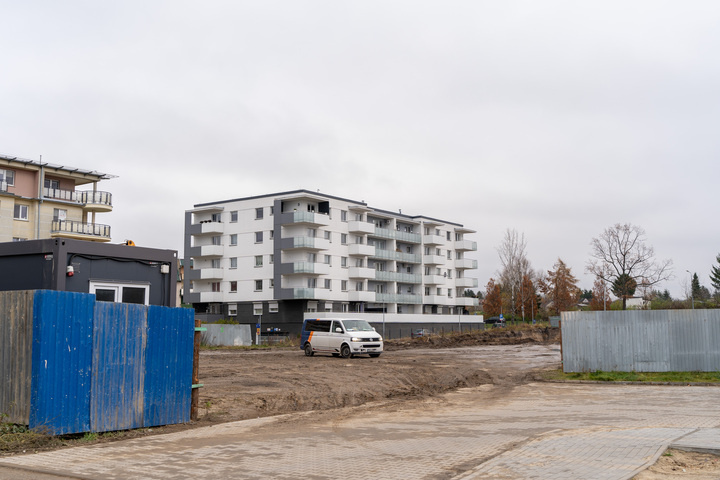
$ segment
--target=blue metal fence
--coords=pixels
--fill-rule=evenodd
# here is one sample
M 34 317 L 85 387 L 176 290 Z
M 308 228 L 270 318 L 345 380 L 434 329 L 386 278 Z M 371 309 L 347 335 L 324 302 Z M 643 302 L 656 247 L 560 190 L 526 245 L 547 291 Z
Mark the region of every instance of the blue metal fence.
M 187 422 L 190 418 L 194 323 L 194 313 L 191 309 L 99 302 L 90 294 L 39 290 L 32 292 L 33 302 L 23 301 L 18 292 L 0 292 L 0 306 L 9 312 L 0 311 L 0 322 L 11 317 L 15 329 L 24 327 L 32 332 L 32 352 L 17 359 L 23 365 L 0 368 L 11 394 L 0 396 L 0 410 L 18 412 L 10 421 L 29 424 L 30 428 L 54 435 L 92 431 L 99 432 Z M 0 338 L 0 359 L 17 350 L 17 340 Z M 11 405 L 29 401 L 29 405 L 10 410 Z M 23 393 L 30 383 L 29 399 Z

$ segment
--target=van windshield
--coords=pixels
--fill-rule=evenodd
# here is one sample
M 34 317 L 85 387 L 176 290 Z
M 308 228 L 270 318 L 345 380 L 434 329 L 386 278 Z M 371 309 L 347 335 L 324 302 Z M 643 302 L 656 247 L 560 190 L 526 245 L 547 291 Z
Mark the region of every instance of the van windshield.
M 344 320 L 343 322 L 348 332 L 367 331 L 373 331 L 373 329 L 367 321 L 363 320 Z

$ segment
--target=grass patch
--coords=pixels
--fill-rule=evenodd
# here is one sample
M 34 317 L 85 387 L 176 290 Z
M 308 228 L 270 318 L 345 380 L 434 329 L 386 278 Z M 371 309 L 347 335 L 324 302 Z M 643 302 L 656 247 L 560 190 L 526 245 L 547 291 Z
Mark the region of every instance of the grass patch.
M 609 372 L 603 371 L 589 372 L 563 373 L 562 370 L 548 372 L 545 377 L 549 380 L 578 380 L 612 382 L 621 382 L 625 381 L 636 382 L 651 382 L 664 383 L 668 382 L 679 383 L 720 383 L 720 372 Z

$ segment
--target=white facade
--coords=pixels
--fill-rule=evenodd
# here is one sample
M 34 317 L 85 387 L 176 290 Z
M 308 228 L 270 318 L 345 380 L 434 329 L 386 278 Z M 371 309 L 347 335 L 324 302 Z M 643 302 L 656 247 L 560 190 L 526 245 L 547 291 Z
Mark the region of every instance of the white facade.
M 411 314 L 457 314 L 467 306 L 477 305 L 477 299 L 463 296 L 465 289 L 477 289 L 477 280 L 468 274 L 477 267 L 477 261 L 467 257 L 468 253 L 477 250 L 477 243 L 465 237 L 475 232 L 458 224 L 420 216 L 410 216 L 369 207 L 361 202 L 301 190 L 200 205 L 186 212 L 185 245 L 186 270 L 185 302 L 194 304 L 198 312 L 243 317 L 264 314 L 287 314 L 301 312 L 379 312 Z

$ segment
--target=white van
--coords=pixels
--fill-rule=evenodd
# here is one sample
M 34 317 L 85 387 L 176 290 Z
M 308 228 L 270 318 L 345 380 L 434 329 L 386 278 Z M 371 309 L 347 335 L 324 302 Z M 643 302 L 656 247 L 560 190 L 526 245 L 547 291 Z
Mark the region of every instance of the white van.
M 317 353 L 329 353 L 333 355 L 348 358 L 358 354 L 366 354 L 372 357 L 378 357 L 383 351 L 383 339 L 367 321 L 360 319 L 306 319 L 303 324 L 300 348 L 304 350 L 306 356 L 311 356 Z

